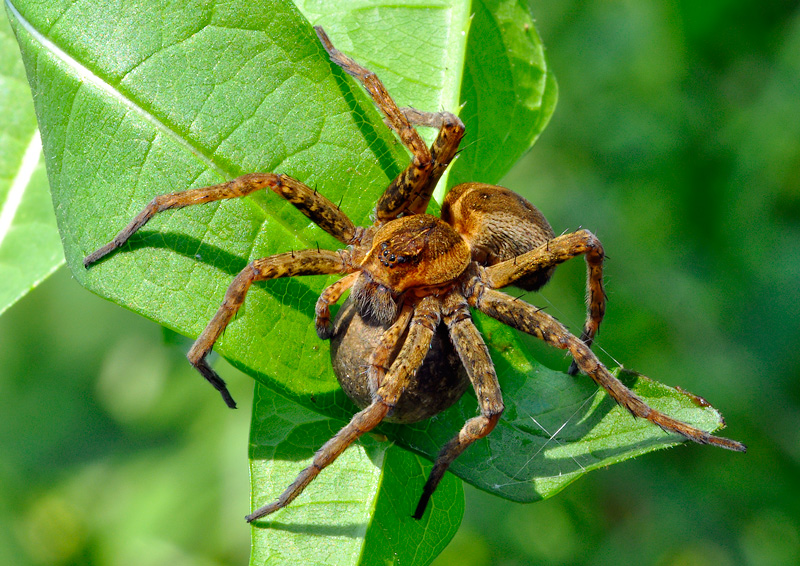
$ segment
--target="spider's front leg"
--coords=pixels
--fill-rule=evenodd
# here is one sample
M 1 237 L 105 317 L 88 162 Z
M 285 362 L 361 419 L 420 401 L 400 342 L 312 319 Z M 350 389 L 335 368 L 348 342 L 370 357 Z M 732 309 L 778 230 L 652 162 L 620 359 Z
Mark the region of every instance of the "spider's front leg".
M 254 173 L 239 177 L 231 181 L 217 185 L 171 193 L 157 196 L 110 242 L 85 257 L 83 264 L 87 268 L 123 245 L 154 216 L 159 212 L 222 200 L 244 197 L 260 190 L 269 189 L 290 202 L 320 227 L 343 243 L 350 244 L 357 236 L 356 228 L 350 219 L 330 200 L 298 181 L 285 175 L 272 173 Z
M 400 397 L 427 353 L 436 327 L 440 319 L 440 306 L 436 297 L 426 297 L 415 306 L 405 305 L 394 323 L 387 330 L 381 340 L 381 344 L 370 357 L 370 376 L 378 385 L 371 404 L 360 412 L 316 453 L 310 466 L 302 470 L 294 482 L 273 502 L 258 509 L 245 518 L 249 523 L 289 505 L 322 470 L 331 463 L 348 447 L 362 435 L 376 427 L 396 405 Z M 407 329 L 407 336 L 397 357 L 387 370 L 386 366 L 397 344 Z
M 444 299 L 443 320 L 447 327 L 453 344 L 475 390 L 481 414 L 467 421 L 459 433 L 442 448 L 431 471 L 413 517 L 419 520 L 423 515 L 431 496 L 451 463 L 474 442 L 488 435 L 495 427 L 504 409 L 501 390 L 487 347 L 480 333 L 471 320 L 468 303 L 462 295 L 453 291 Z
M 386 221 L 405 214 L 424 214 L 439 179 L 456 154 L 465 129 L 462 121 L 451 112 L 424 112 L 409 108 L 399 108 L 377 76 L 334 47 L 323 29 L 317 25 L 316 31 L 321 43 L 332 61 L 362 84 L 385 117 L 386 124 L 397 133 L 403 143 L 412 154 L 412 160 L 408 167 L 390 184 L 376 206 L 376 215 L 379 220 Z M 425 144 L 414 126 L 438 127 L 439 132 L 430 149 Z
M 476 278 L 471 283 L 472 291 L 468 298 L 470 305 L 501 322 L 537 337 L 555 347 L 568 350 L 580 369 L 588 375 L 618 403 L 635 416 L 646 419 L 666 431 L 676 433 L 699 444 L 709 444 L 736 451 L 745 452 L 747 447 L 737 441 L 715 436 L 677 420 L 648 406 L 645 402 L 610 373 L 586 344 L 581 340 L 573 335 L 553 317 L 531 305 L 488 287 Z
M 603 287 L 603 269 L 604 253 L 602 245 L 592 233 L 586 230 L 580 230 L 554 238 L 543 245 L 522 255 L 486 268 L 486 283 L 491 287 L 496 289 L 504 287 L 531 273 L 544 271 L 579 255 L 584 255 L 587 266 L 587 317 L 580 339 L 590 348 L 605 314 L 606 296 Z M 578 363 L 573 359 L 568 372 L 571 376 L 577 374 Z
M 465 132 L 465 126 L 459 118 L 450 112 L 426 112 L 411 108 L 405 107 L 400 109 L 410 124 L 439 129 L 438 133 L 430 148 L 430 166 L 415 156 L 407 168 L 389 185 L 376 206 L 376 213 L 379 219 L 389 220 L 401 214 L 424 214 L 439 180 L 458 152 L 458 148 Z
M 216 341 L 244 302 L 245 296 L 253 282 L 293 276 L 344 273 L 352 270 L 348 252 L 335 252 L 327 250 L 303 250 L 275 255 L 253 261 L 239 273 L 227 289 L 224 300 L 217 312 L 193 345 L 187 355 L 190 362 L 221 394 L 229 408 L 236 408 L 235 403 L 227 389 L 226 384 L 210 366 L 206 359 Z

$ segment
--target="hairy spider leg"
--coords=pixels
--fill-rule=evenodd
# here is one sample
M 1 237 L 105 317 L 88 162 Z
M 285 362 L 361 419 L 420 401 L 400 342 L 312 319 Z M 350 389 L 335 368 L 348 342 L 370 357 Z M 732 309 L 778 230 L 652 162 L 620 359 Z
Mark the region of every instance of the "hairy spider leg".
M 112 241 L 85 257 L 83 266 L 88 267 L 123 245 L 137 231 L 141 228 L 156 214 L 166 210 L 186 207 L 221 200 L 244 197 L 254 192 L 268 188 L 291 203 L 329 234 L 346 244 L 351 243 L 358 232 L 352 221 L 332 201 L 298 181 L 286 175 L 271 173 L 254 173 L 239 177 L 226 183 L 156 196 Z
M 427 353 L 436 327 L 440 319 L 438 302 L 426 296 L 416 307 L 404 305 L 399 317 L 386 332 L 380 345 L 370 358 L 370 366 L 379 374 L 385 374 L 379 379 L 380 385 L 369 406 L 360 412 L 316 453 L 311 465 L 303 470 L 292 484 L 273 502 L 258 509 L 246 517 L 248 523 L 270 514 L 290 504 L 321 471 L 330 464 L 348 447 L 363 434 L 375 428 L 394 407 Z M 408 326 L 408 334 L 397 357 L 387 372 L 384 365 Z
M 326 288 L 320 296 L 316 304 L 315 311 L 315 326 L 318 337 L 322 339 L 329 339 L 333 336 L 334 332 L 333 324 L 331 322 L 330 306 L 338 302 L 344 292 L 350 289 L 360 274 L 360 271 L 355 271 Z
M 424 213 L 439 178 L 456 153 L 459 144 L 464 134 L 464 124 L 459 118 L 448 112 L 434 113 L 422 112 L 407 108 L 398 108 L 378 76 L 335 48 L 325 32 L 319 25 L 314 28 L 321 43 L 332 61 L 348 74 L 357 79 L 367 91 L 376 105 L 384 114 L 387 126 L 395 131 L 412 154 L 411 163 L 388 187 L 376 206 L 377 220 L 387 221 L 404 214 Z M 412 124 L 441 128 L 430 150 Z
M 581 371 L 587 374 L 617 402 L 636 417 L 644 418 L 666 431 L 679 434 L 690 440 L 700 444 L 709 444 L 734 451 L 745 452 L 747 448 L 739 442 L 715 436 L 677 420 L 648 406 L 645 402 L 611 374 L 584 342 L 573 335 L 553 317 L 525 302 L 517 300 L 506 294 L 487 287 L 479 282 L 474 282 L 472 294 L 468 298 L 469 304 L 490 316 L 508 325 L 530 334 L 557 348 L 569 350 Z
M 231 408 L 236 407 L 223 379 L 211 368 L 206 359 L 214 344 L 240 308 L 250 287 L 253 282 L 293 276 L 344 273 L 352 270 L 347 252 L 314 249 L 289 252 L 255 260 L 242 270 L 234 279 L 227 290 L 223 302 L 215 315 L 192 346 L 187 355 L 189 361 L 221 394 L 227 405 Z
M 498 263 L 485 269 L 485 280 L 489 287 L 496 289 L 509 285 L 518 279 L 532 272 L 554 266 L 583 254 L 587 265 L 587 317 L 580 339 L 590 348 L 604 316 L 606 305 L 606 295 L 603 288 L 603 268 L 604 252 L 600 241 L 588 230 L 580 230 L 575 232 L 557 237 L 539 247 L 513 259 Z M 574 358 L 568 371 L 571 376 L 578 373 L 578 366 Z
M 429 202 L 442 175 L 457 153 L 460 143 L 464 136 L 465 126 L 459 118 L 450 112 L 427 112 L 407 107 L 399 108 L 412 125 L 440 129 L 430 148 L 432 163 L 432 169 L 427 182 L 418 186 L 397 186 L 398 195 L 394 197 L 385 197 L 389 203 L 405 199 L 408 203 L 403 209 L 406 213 L 417 214 L 425 213 Z M 387 191 L 392 188 L 391 184 Z
M 439 453 L 425 485 L 413 517 L 421 520 L 429 501 L 450 464 L 474 442 L 488 435 L 495 427 L 504 409 L 501 390 L 490 355 L 480 333 L 473 323 L 466 300 L 460 293 L 452 292 L 444 299 L 443 320 L 447 327 L 452 341 L 476 393 L 481 414 L 467 421 L 458 434 L 443 447 Z

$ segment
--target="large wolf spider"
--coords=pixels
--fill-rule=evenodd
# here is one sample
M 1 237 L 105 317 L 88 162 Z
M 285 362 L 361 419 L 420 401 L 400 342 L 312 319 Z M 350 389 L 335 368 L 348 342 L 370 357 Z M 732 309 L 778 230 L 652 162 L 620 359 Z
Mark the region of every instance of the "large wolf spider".
M 330 200 L 291 177 L 273 173 L 252 173 L 223 184 L 157 196 L 112 241 L 84 258 L 87 267 L 121 246 L 159 211 L 243 196 L 268 188 L 290 202 L 320 227 L 348 247 L 338 251 L 316 249 L 288 252 L 253 261 L 234 278 L 219 309 L 187 354 L 190 362 L 220 393 L 229 407 L 236 407 L 225 383 L 205 360 L 215 342 L 238 311 L 252 282 L 299 275 L 344 274 L 343 278 L 325 289 L 317 302 L 315 325 L 319 338 L 328 339 L 334 334 L 329 310 L 349 288 L 358 318 L 381 329 L 360 384 L 345 383 L 340 371 L 340 380 L 362 410 L 317 452 L 311 465 L 273 502 L 246 516 L 249 522 L 289 505 L 327 465 L 363 434 L 386 420 L 406 422 L 428 418 L 455 402 L 463 391 L 462 382 L 440 370 L 418 372 L 431 348 L 432 339 L 445 331 L 476 393 L 481 414 L 467 421 L 459 433 L 440 450 L 413 516 L 419 519 L 448 466 L 472 443 L 491 433 L 505 408 L 489 351 L 471 319 L 471 307 L 572 354 L 571 374 L 583 371 L 635 416 L 698 443 L 744 452 L 742 443 L 714 436 L 653 409 L 612 375 L 589 348 L 604 316 L 606 298 L 602 284 L 603 248 L 595 236 L 585 229 L 557 237 L 539 209 L 506 188 L 470 182 L 453 188 L 445 198 L 439 218 L 425 213 L 436 183 L 455 156 L 465 128 L 460 119 L 449 112 L 424 112 L 397 106 L 378 77 L 336 49 L 320 26 L 315 31 L 332 62 L 360 81 L 413 157 L 410 164 L 389 186 L 376 204 L 374 225 L 359 228 Z M 587 264 L 587 320 L 579 339 L 549 314 L 498 290 L 512 284 L 533 291 L 547 282 L 558 264 L 582 254 Z M 440 131 L 429 150 L 413 126 L 435 127 Z M 436 389 L 447 389 L 440 399 L 428 399 Z M 420 403 L 399 403 L 416 397 Z

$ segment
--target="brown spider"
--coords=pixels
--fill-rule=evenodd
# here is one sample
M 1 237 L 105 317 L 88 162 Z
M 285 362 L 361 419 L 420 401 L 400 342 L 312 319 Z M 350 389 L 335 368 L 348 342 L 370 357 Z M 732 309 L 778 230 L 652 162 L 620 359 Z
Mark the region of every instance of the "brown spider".
M 273 173 L 252 173 L 220 185 L 157 196 L 111 242 L 84 258 L 87 267 L 121 246 L 159 211 L 243 196 L 267 188 L 286 199 L 318 225 L 348 247 L 338 251 L 311 249 L 280 254 L 252 261 L 232 282 L 219 309 L 187 354 L 191 363 L 222 395 L 229 407 L 236 406 L 224 382 L 205 360 L 212 347 L 241 306 L 252 282 L 299 275 L 344 274 L 343 278 L 325 289 L 317 302 L 315 323 L 319 338 L 330 339 L 334 333 L 329 310 L 349 288 L 353 306 L 343 327 L 359 324 L 379 328 L 363 372 L 357 372 L 355 384 L 346 364 L 338 371 L 341 384 L 362 410 L 316 453 L 312 464 L 273 502 L 246 516 L 250 522 L 286 506 L 329 464 L 363 434 L 384 421 L 412 422 L 430 417 L 454 403 L 463 392 L 466 380 L 452 375 L 459 361 L 476 392 L 480 415 L 468 420 L 459 433 L 440 450 L 413 517 L 420 518 L 448 466 L 472 443 L 492 432 L 505 407 L 489 351 L 471 319 L 470 308 L 477 309 L 504 323 L 570 352 L 573 360 L 569 373 L 584 372 L 636 417 L 644 418 L 665 430 L 697 442 L 745 452 L 743 444 L 713 435 L 655 411 L 611 374 L 589 348 L 603 317 L 606 299 L 602 283 L 603 248 L 594 235 L 584 230 L 556 237 L 545 217 L 530 203 L 506 188 L 476 183 L 459 184 L 446 195 L 439 218 L 425 213 L 436 183 L 455 156 L 465 128 L 460 119 L 449 112 L 432 113 L 397 107 L 377 76 L 334 48 L 323 29 L 316 27 L 317 34 L 331 61 L 361 82 L 413 157 L 410 164 L 390 185 L 376 204 L 374 225 L 359 228 L 331 201 L 293 178 Z M 551 316 L 498 290 L 511 284 L 533 291 L 548 281 L 556 265 L 583 254 L 588 267 L 588 315 L 580 339 Z M 438 135 L 429 150 L 413 126 L 438 127 Z M 432 365 L 448 348 L 453 361 L 437 367 Z

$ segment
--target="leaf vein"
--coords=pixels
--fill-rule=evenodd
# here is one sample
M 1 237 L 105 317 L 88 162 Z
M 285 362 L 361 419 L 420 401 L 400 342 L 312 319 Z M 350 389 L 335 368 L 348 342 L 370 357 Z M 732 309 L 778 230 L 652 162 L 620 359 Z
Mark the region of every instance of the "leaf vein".
M 177 133 L 153 114 L 145 110 L 142 106 L 109 83 L 91 69 L 72 56 L 64 49 L 53 42 L 23 17 L 11 0 L 6 0 L 6 5 L 10 13 L 29 34 L 52 56 L 68 66 L 79 80 L 92 85 L 128 108 L 176 143 L 181 146 L 209 168 L 227 179 L 231 176 L 189 140 Z

